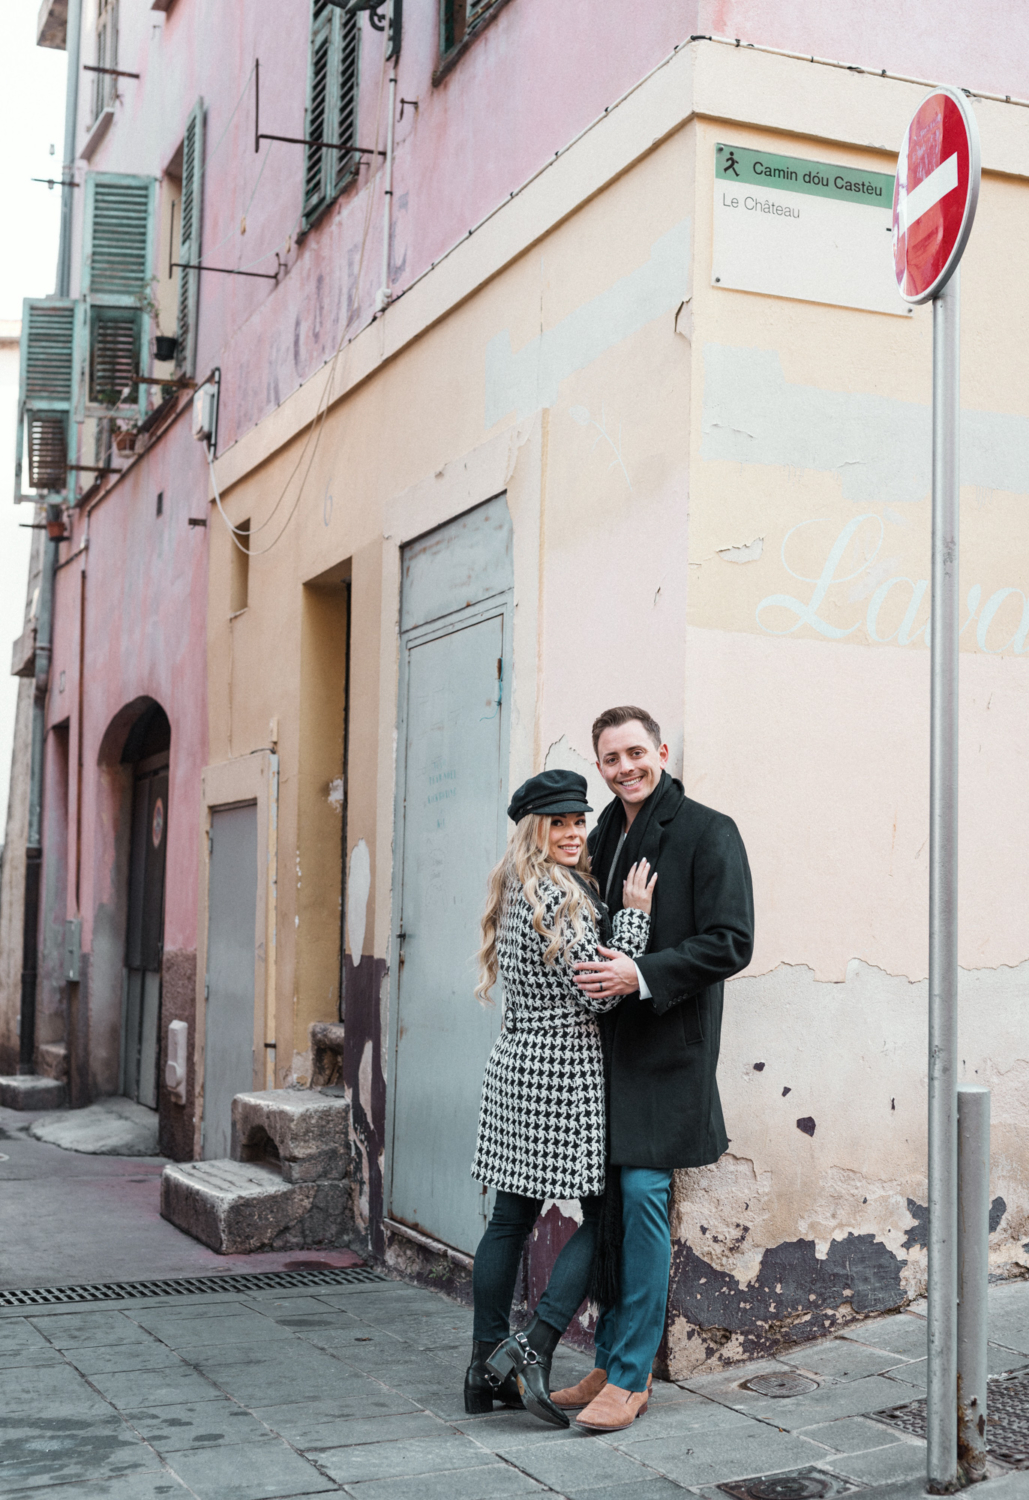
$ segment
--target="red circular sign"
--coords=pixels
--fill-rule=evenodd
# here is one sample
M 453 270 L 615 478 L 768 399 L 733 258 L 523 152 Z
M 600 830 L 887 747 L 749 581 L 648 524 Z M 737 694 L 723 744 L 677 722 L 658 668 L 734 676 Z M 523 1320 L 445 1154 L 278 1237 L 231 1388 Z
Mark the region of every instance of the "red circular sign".
M 977 124 L 963 96 L 948 89 L 938 89 L 925 99 L 910 122 L 898 160 L 893 209 L 893 247 L 896 279 L 901 296 L 910 303 L 925 303 L 941 291 L 960 260 L 970 232 L 978 198 L 980 178 L 980 154 Z

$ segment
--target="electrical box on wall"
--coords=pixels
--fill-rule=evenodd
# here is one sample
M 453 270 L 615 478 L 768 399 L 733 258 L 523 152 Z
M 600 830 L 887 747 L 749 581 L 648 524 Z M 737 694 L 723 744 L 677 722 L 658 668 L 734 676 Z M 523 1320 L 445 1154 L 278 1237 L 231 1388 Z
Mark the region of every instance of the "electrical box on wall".
M 64 978 L 66 982 L 78 983 L 80 978 L 81 934 L 81 918 L 65 920 L 65 929 Z
M 165 1085 L 172 1099 L 179 1104 L 186 1104 L 188 1024 L 184 1021 L 176 1020 L 169 1023 L 167 1060 L 165 1070 Z
M 192 417 L 192 427 L 194 438 L 212 444 L 215 435 L 217 419 L 217 389 L 214 382 L 209 381 L 196 390 L 193 398 Z

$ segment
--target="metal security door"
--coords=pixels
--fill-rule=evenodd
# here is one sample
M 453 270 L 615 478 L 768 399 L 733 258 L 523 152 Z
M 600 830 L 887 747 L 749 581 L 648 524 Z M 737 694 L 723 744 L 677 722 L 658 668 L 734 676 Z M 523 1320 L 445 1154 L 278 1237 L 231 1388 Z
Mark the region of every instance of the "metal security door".
M 506 835 L 508 720 L 503 683 L 510 677 L 510 593 L 502 590 L 510 578 L 510 523 L 503 496 L 429 538 L 417 556 L 405 560 L 405 614 L 433 621 L 404 630 L 400 703 L 402 760 L 398 804 L 400 879 L 392 1085 L 393 1126 L 388 1216 L 457 1249 L 474 1251 L 488 1218 L 489 1196 L 470 1176 L 484 1066 L 499 1029 L 500 1007 L 485 1010 L 475 1001 L 476 960 L 488 873 L 500 856 Z M 459 601 L 480 599 L 446 614 L 455 594 Z
M 158 1106 L 158 1068 L 166 840 L 167 836 L 168 756 L 165 752 L 137 764 L 134 781 L 130 853 L 129 892 L 125 969 L 125 1006 L 123 1032 L 123 1094 L 153 1110 Z
M 228 1158 L 231 1138 L 231 1105 L 234 1095 L 254 1088 L 255 982 L 257 877 L 257 803 L 248 803 L 211 811 L 203 1119 L 203 1158 Z

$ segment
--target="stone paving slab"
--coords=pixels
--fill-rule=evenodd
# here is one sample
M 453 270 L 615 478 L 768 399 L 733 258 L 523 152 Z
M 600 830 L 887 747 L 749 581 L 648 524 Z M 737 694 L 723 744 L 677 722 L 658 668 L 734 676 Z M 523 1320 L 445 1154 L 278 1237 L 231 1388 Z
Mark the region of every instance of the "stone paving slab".
M 118 1416 L 77 1415 L 55 1416 L 26 1414 L 0 1417 L 0 1495 L 27 1485 L 54 1484 L 79 1478 L 85 1465 L 96 1477 L 114 1477 L 160 1468 L 160 1461 L 155 1453 L 131 1427 Z
M 212 1399 L 188 1403 L 125 1409 L 121 1415 L 161 1457 L 175 1452 L 226 1444 L 235 1445 L 266 1438 L 270 1435 L 268 1425 L 227 1397 L 214 1395 Z
M 720 1430 L 694 1429 L 687 1437 L 677 1436 L 644 1438 L 641 1431 L 639 1440 L 623 1446 L 623 1450 L 642 1463 L 685 1487 L 695 1487 L 813 1465 L 829 1456 L 822 1445 L 754 1421 L 745 1429 Z
M 416 1494 L 418 1500 L 495 1500 L 506 1500 L 510 1496 L 538 1495 L 548 1493 L 536 1481 L 514 1469 L 491 1465 L 477 1468 L 418 1477 L 416 1490 L 412 1485 L 411 1479 L 407 1476 L 348 1485 L 345 1492 L 356 1500 L 412 1500 Z
M 835 1473 L 860 1483 L 871 1485 L 903 1479 L 915 1480 L 924 1477 L 926 1460 L 924 1443 L 910 1441 L 827 1460 L 822 1466 Z
M 200 1500 L 271 1500 L 275 1497 L 338 1491 L 338 1486 L 315 1466 L 282 1441 L 269 1435 L 268 1439 L 243 1445 L 218 1445 L 170 1456 L 170 1465 L 176 1474 Z
M 190 1500 L 190 1492 L 179 1478 L 165 1468 L 156 1472 L 136 1474 L 115 1479 L 77 1482 L 73 1488 L 66 1484 L 33 1488 L 21 1488 L 4 1492 L 4 1500 Z
M 824 1445 L 831 1450 L 841 1454 L 859 1453 L 892 1445 L 904 1441 L 902 1434 L 880 1423 L 868 1420 L 863 1417 L 855 1417 L 818 1425 L 803 1429 L 800 1434 Z
M 896 1374 L 898 1365 L 915 1363 L 901 1357 L 895 1352 L 881 1351 L 858 1344 L 852 1340 L 834 1339 L 827 1343 L 782 1356 L 782 1362 L 791 1365 L 799 1371 L 836 1384 L 890 1371 Z

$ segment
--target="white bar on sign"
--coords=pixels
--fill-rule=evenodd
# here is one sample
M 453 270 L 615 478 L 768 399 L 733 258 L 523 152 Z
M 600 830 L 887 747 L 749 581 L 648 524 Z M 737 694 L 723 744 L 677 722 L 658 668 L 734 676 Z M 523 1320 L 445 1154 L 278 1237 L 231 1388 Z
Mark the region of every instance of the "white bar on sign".
M 958 167 L 957 156 L 955 152 L 900 200 L 898 214 L 899 230 L 901 234 L 939 202 L 946 195 L 958 187 Z

